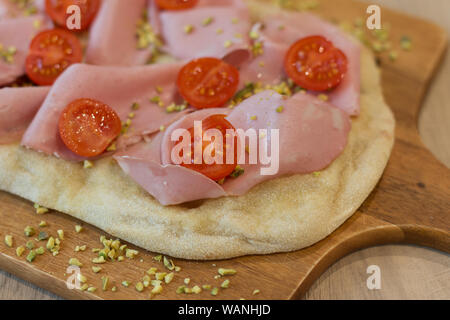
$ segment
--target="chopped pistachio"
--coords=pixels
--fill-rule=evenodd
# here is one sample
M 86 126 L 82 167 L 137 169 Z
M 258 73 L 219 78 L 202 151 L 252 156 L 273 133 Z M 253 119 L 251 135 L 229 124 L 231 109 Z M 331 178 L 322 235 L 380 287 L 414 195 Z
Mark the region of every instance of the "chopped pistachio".
M 162 283 L 162 281 L 160 280 L 151 280 L 150 283 L 153 287 L 160 286 Z
M 158 273 L 156 273 L 155 276 L 156 279 L 159 280 L 164 280 L 164 279 L 167 274 L 168 273 L 162 272 Z
M 284 110 L 284 106 L 279 106 L 276 110 L 277 113 L 282 113 Z
M 74 266 L 82 267 L 82 263 L 76 258 L 70 258 L 69 261 L 69 265 Z
M 83 284 L 80 288 L 81 291 L 86 291 L 89 287 L 89 285 L 87 284 Z
M 175 266 L 175 271 L 177 272 L 181 271 L 181 267 L 177 266 Z
M 258 119 L 256 115 L 255 116 L 251 116 L 250 119 L 254 121 Z
M 317 96 L 319 100 L 325 101 L 325 102 L 329 100 L 329 99 L 328 95 L 324 94 L 320 94 Z
M 112 292 L 116 292 L 117 291 L 117 287 L 115 286 L 114 285 L 111 289 Z
M 25 236 L 30 237 L 34 235 L 35 235 L 35 229 L 30 226 L 27 226 L 24 230 L 24 232 Z
M 126 253 L 125 255 L 126 257 L 131 259 L 135 258 L 138 254 L 140 252 L 136 251 L 138 250 L 126 249 Z
M 39 227 L 46 227 L 47 226 L 47 222 L 46 221 L 42 221 L 39 223 Z
M 106 263 L 106 261 L 104 257 L 105 256 L 99 256 L 101 257 L 94 258 L 92 261 L 93 263 L 98 264 L 102 264 Z
M 238 272 L 234 269 L 229 269 L 219 268 L 218 271 L 218 273 L 222 276 L 234 275 Z
M 196 285 L 196 287 L 195 285 L 192 289 L 192 291 L 194 294 L 198 294 L 202 292 L 202 288 L 200 288 L 200 287 Z
M 218 294 L 219 290 L 217 287 L 214 287 L 211 291 L 211 295 L 216 296 Z
M 142 282 L 138 282 L 135 287 L 138 292 L 142 292 L 144 290 L 144 286 Z
M 94 163 L 88 160 L 84 160 L 83 164 L 83 168 L 85 169 L 89 169 L 94 167 Z
M 221 278 L 223 276 L 219 275 L 215 275 L 214 278 L 215 280 L 216 278 L 216 280 Z
M 172 260 L 167 258 L 167 257 L 164 256 L 163 261 L 164 265 L 167 269 L 171 271 L 175 269 L 175 266 Z
M 251 32 L 250 30 L 249 37 L 254 40 L 258 39 L 260 35 L 259 34 L 257 31 L 252 30 Z
M 80 233 L 83 229 L 84 228 L 80 225 L 76 225 L 75 227 L 75 231 L 78 233 Z
M 163 261 L 162 260 L 162 255 L 157 255 L 159 256 L 155 256 L 153 259 L 159 262 Z
M 35 209 L 37 214 L 44 214 L 48 212 L 49 210 L 47 208 L 43 207 L 36 203 L 35 202 L 34 207 Z
M 31 250 L 27 256 L 26 259 L 29 263 L 31 263 L 35 260 L 36 256 L 36 252 L 33 250 Z
M 205 285 L 204 285 L 201 287 L 205 290 L 211 290 L 212 286 L 211 288 L 211 285 L 207 284 Z
M 87 277 L 83 275 L 80 273 L 77 275 L 77 278 L 80 282 L 85 283 L 87 282 Z
M 218 34 L 222 34 L 223 33 L 223 29 L 221 28 L 220 28 L 216 30 L 217 35 Z
M 44 247 L 40 247 L 34 251 L 36 251 L 36 254 L 41 255 L 42 255 L 46 252 L 45 251 Z
M 239 19 L 234 17 L 234 19 L 233 17 L 231 21 L 232 23 L 233 24 L 237 24 L 239 21 Z
M 94 273 L 98 273 L 103 269 L 100 267 L 96 266 L 92 266 L 92 270 Z
M 58 245 L 60 245 L 61 241 L 59 238 L 56 238 L 55 240 L 55 244 Z
M 184 32 L 187 34 L 189 34 L 193 32 L 194 30 L 194 26 L 190 24 L 189 24 L 185 26 L 184 27 Z
M 162 132 L 166 130 L 164 129 L 166 129 L 164 125 L 162 125 L 160 127 L 160 131 Z
M 187 286 L 190 282 L 192 280 L 189 278 L 185 278 L 184 281 L 184 282 Z
M 173 272 L 168 274 L 164 277 L 164 280 L 166 284 L 167 284 L 171 283 L 174 277 L 174 273 Z
M 252 294 L 252 295 L 256 295 L 260 293 L 260 290 L 259 289 L 255 289 Z
M 315 177 L 319 177 L 321 174 L 321 172 L 313 172 L 313 176 Z
M 109 281 L 109 277 L 105 276 L 104 276 L 101 278 L 102 282 L 102 290 L 105 291 L 107 290 L 108 285 Z
M 64 240 L 64 231 L 62 230 L 57 230 L 57 233 L 60 240 Z
M 125 260 L 125 257 L 123 256 L 118 256 L 117 259 L 118 262 L 121 262 Z
M 35 246 L 33 241 L 31 240 L 29 240 L 28 242 L 27 240 L 26 247 L 31 250 L 32 248 L 33 250 Z
M 157 268 L 154 267 L 150 268 L 148 271 L 147 269 L 147 274 L 150 275 L 155 275 L 157 271 Z
M 240 176 L 244 174 L 245 170 L 241 167 L 238 165 L 230 176 L 233 178 L 238 178 Z
M 20 247 L 16 248 L 16 255 L 19 257 L 21 257 L 25 250 L 26 249 L 22 246 L 18 246 Z
M 183 286 L 179 286 L 176 291 L 177 294 L 180 294 L 185 293 L 185 288 L 187 287 Z
M 187 287 L 184 288 L 184 293 L 187 294 L 191 294 L 192 293 L 192 289 Z
M 52 237 L 50 237 L 47 242 L 46 247 L 49 250 L 53 249 L 55 246 L 55 239 Z
M 123 281 L 122 284 L 124 287 L 129 287 L 131 283 L 128 281 Z
M 230 48 L 233 44 L 234 43 L 230 40 L 226 40 L 224 43 L 224 47 L 226 48 Z
M 211 24 L 214 20 L 214 18 L 212 17 L 208 17 L 206 18 L 202 21 L 202 25 L 204 26 L 207 26 Z
M 9 247 L 11 248 L 13 245 L 13 237 L 10 235 L 6 235 L 5 238 L 5 244 Z
M 47 240 L 49 237 L 47 233 L 42 231 L 43 232 L 39 232 L 38 237 L 38 241 L 40 241 Z
M 86 290 L 91 293 L 94 293 L 97 289 L 97 288 L 90 286 L 92 287 L 90 287 Z
M 163 287 L 161 286 L 155 286 L 151 291 L 152 294 L 159 294 L 163 291 Z
M 132 110 L 138 110 L 140 107 L 139 103 L 135 102 L 134 102 L 131 107 Z
M 389 57 L 391 61 L 396 61 L 398 58 L 398 53 L 396 51 L 392 51 L 389 53 Z
M 52 254 L 54 257 L 58 255 L 59 253 L 59 251 L 55 251 L 53 252 L 52 253 Z
M 228 288 L 230 283 L 230 281 L 231 280 L 227 279 L 226 280 L 222 282 L 221 287 L 224 288 Z
M 410 51 L 412 48 L 412 42 L 411 38 L 407 36 L 403 36 L 400 41 L 401 48 L 406 51 Z

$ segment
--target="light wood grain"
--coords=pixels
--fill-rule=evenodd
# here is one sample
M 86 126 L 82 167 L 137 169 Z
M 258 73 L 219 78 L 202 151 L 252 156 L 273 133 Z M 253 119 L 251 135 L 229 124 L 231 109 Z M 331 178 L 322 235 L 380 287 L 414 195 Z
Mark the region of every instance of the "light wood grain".
M 449 274 L 448 256 L 443 255 L 426 249 L 407 247 L 390 246 L 369 249 L 349 256 L 336 264 L 318 280 L 308 295 L 308 298 L 411 298 L 419 297 L 432 298 L 449 298 L 448 290 Z M 0 275 L 0 298 L 52 298 L 53 296 L 44 293 L 22 282 L 9 277 L 5 278 Z M 383 279 L 383 290 L 369 293 L 365 285 L 366 276 L 365 271 L 369 264 L 376 264 L 380 266 Z M 417 295 L 425 291 L 429 293 L 422 296 Z M 403 272 L 395 272 L 398 268 L 402 268 Z M 442 114 L 435 118 L 441 120 Z M 414 1 L 408 0 L 408 4 Z M 413 264 L 414 268 L 408 267 Z

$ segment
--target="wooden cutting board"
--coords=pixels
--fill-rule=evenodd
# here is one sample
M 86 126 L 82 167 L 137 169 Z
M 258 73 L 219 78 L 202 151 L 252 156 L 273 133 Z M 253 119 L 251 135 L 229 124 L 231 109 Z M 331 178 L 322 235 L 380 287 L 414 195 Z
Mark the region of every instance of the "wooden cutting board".
M 402 35 L 410 35 L 413 41 L 413 51 L 405 52 L 397 48 L 399 59 L 395 62 L 390 60 L 387 53 L 381 55 L 380 60 L 383 73 L 383 87 L 386 100 L 393 110 L 397 121 L 396 142 L 389 164 L 379 184 L 355 215 L 330 236 L 312 247 L 292 253 L 243 257 L 231 260 L 204 262 L 173 260 L 182 269 L 155 299 L 296 299 L 301 297 L 322 272 L 338 259 L 356 250 L 376 245 L 392 243 L 408 243 L 426 246 L 450 252 L 450 170 L 437 161 L 423 145 L 417 131 L 417 121 L 421 102 L 447 45 L 446 34 L 442 29 L 428 22 L 384 9 L 382 13 L 383 23 L 391 26 L 391 42 L 397 47 Z M 9 194 L 0 192 L 0 268 L 66 298 L 79 299 L 149 299 L 149 289 L 137 293 L 134 286 L 151 266 L 164 270 L 162 264 L 152 259 L 156 254 L 138 248 L 140 252 L 136 259 L 104 264 L 102 273 L 94 274 L 91 269 L 91 261 L 95 256 L 90 249 L 100 247 L 99 238 L 104 232 L 61 213 L 52 212 L 37 216 L 31 203 Z M 28 239 L 23 235 L 23 228 L 28 225 L 36 227 L 42 219 L 50 224 L 44 230 L 55 236 L 58 229 L 65 229 L 65 238 L 59 255 L 54 257 L 47 253 L 39 257 L 31 264 L 25 261 L 26 254 L 20 258 L 15 255 L 15 247 L 25 244 Z M 321 0 L 317 13 L 329 19 L 352 22 L 357 18 L 365 18 L 367 5 L 351 0 Z M 208 284 L 219 287 L 224 278 L 214 279 L 219 267 L 237 269 L 237 274 L 226 278 L 231 281 L 228 289 L 221 290 L 215 298 L 207 290 L 198 295 L 179 295 L 175 292 L 186 277 L 191 279 L 189 286 Z M 94 293 L 68 289 L 66 285 L 68 260 L 73 257 L 78 258 L 83 264 L 81 271 L 88 279 L 88 283 L 100 289 Z M 8 248 L 2 242 L 6 233 L 14 236 L 14 248 Z M 101 276 L 109 276 L 111 284 L 106 292 L 101 289 Z M 87 245 L 87 250 L 82 253 L 73 252 L 76 245 Z M 75 233 L 74 226 L 78 224 L 84 225 L 82 233 Z M 133 284 L 128 289 L 119 284 L 126 279 Z M 114 284 L 119 289 L 115 292 L 109 290 Z M 257 296 L 251 293 L 256 289 L 261 290 Z M 45 245 L 44 241 L 37 246 Z

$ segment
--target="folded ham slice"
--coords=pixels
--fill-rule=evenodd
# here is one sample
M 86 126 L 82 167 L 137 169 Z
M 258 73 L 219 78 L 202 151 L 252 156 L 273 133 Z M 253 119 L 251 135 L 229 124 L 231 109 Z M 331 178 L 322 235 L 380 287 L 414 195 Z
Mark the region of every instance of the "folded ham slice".
M 31 14 L 45 12 L 45 0 L 38 0 L 30 1 L 29 4 L 24 6 L 25 2 L 24 1 L 6 0 L 0 0 L 0 20 L 6 19 L 23 17 L 28 16 Z
M 148 61 L 151 56 L 150 48 L 142 49 L 137 49 L 137 37 L 136 33 L 138 23 L 147 7 L 147 0 L 133 0 L 131 5 L 130 1 L 116 0 L 103 1 L 97 16 L 90 30 L 90 35 L 86 55 L 86 59 L 87 63 L 98 65 L 132 66 L 143 65 Z
M 348 73 L 339 86 L 335 89 L 326 93 L 329 97 L 329 101 L 346 112 L 351 115 L 358 115 L 360 110 L 359 100 L 360 94 L 360 61 L 361 49 L 357 41 L 352 39 L 336 26 L 323 20 L 312 14 L 303 12 L 284 12 L 279 14 L 265 17 L 263 29 L 259 31 L 264 47 L 263 54 L 252 60 L 241 68 L 241 77 L 243 81 L 260 81 L 267 84 L 275 83 L 286 77 L 284 73 L 284 57 L 290 46 L 298 40 L 305 37 L 315 35 L 321 35 L 333 42 L 334 45 L 345 53 L 349 62 Z
M 14 88 L 6 88 L 0 89 L 0 144 L 7 144 L 20 142 L 22 136 L 40 107 L 49 91 L 50 87 L 18 87 Z
M 288 99 L 272 91 L 264 91 L 248 99 L 231 111 L 226 109 L 203 110 L 189 114 L 171 125 L 164 133 L 154 137 L 150 143 L 142 143 L 116 154 L 115 158 L 124 171 L 163 205 L 172 205 L 195 200 L 220 197 L 226 195 L 243 195 L 254 186 L 264 181 L 285 175 L 309 173 L 323 169 L 336 159 L 346 146 L 351 124 L 349 116 L 341 110 L 308 94 L 298 94 Z M 261 175 L 261 168 L 265 166 L 260 163 L 239 165 L 245 170 L 243 175 L 235 179 L 229 177 L 222 186 L 196 172 L 174 164 L 171 160 L 171 152 L 173 145 L 171 135 L 174 130 L 191 126 L 194 120 L 202 120 L 212 114 L 228 114 L 227 119 L 238 129 L 279 129 L 279 171 L 273 175 Z M 267 144 L 272 144 L 268 135 Z M 284 106 L 281 113 L 279 106 Z
M 31 41 L 36 34 L 46 28 L 51 26 L 44 16 L 38 14 L 32 16 L 1 20 L 0 23 L 0 43 L 4 49 L 11 47 L 15 48 L 16 52 L 12 57 L 14 61 L 8 62 L 0 57 L 0 86 L 7 84 L 12 82 L 25 73 L 25 62 L 29 47 Z
M 149 13 L 150 20 L 155 30 L 160 33 L 165 43 L 164 49 L 173 56 L 179 59 L 189 60 L 195 58 L 208 56 L 212 57 L 223 58 L 231 54 L 235 55 L 238 54 L 241 61 L 248 59 L 249 55 L 248 47 L 250 43 L 248 35 L 251 26 L 248 9 L 243 4 L 238 1 L 228 0 L 213 1 L 209 0 L 203 0 L 194 8 L 188 10 L 176 11 L 169 11 L 159 10 L 155 4 L 151 1 Z M 232 59 L 236 62 L 236 56 Z
M 89 98 L 101 101 L 113 108 L 118 114 L 123 123 L 130 117 L 130 113 L 134 113 L 131 120 L 131 125 L 126 133 L 119 138 L 119 146 L 125 146 L 140 141 L 143 135 L 147 135 L 160 130 L 161 126 L 165 126 L 182 117 L 188 110 L 180 112 L 168 113 L 165 107 L 174 102 L 180 104 L 181 100 L 178 95 L 175 82 L 181 63 L 163 64 L 136 67 L 120 67 L 96 66 L 81 64 L 72 65 L 55 82 L 46 100 L 25 134 L 21 144 L 30 148 L 60 157 L 67 160 L 79 161 L 85 159 L 76 155 L 65 147 L 59 136 L 58 129 L 59 118 L 64 108 L 72 101 L 82 98 Z M 156 103 L 150 102 L 157 96 L 164 106 L 160 106 Z M 139 105 L 139 110 L 131 110 L 134 103 Z

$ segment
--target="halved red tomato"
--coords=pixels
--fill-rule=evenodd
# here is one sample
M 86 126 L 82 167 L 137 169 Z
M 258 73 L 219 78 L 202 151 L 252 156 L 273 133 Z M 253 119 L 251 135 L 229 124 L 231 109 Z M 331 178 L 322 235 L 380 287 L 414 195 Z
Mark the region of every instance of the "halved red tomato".
M 221 107 L 234 96 L 237 90 L 239 82 L 239 71 L 233 66 L 217 58 L 200 58 L 190 62 L 181 69 L 178 76 L 177 83 L 180 94 L 193 106 L 199 109 Z
M 199 0 L 156 0 L 157 5 L 162 9 L 169 10 L 180 10 L 189 9 L 197 5 L 198 1 Z
M 104 103 L 91 99 L 79 99 L 69 104 L 63 112 L 59 120 L 59 131 L 61 139 L 68 148 L 76 154 L 85 157 L 93 157 L 102 154 L 108 147 L 120 134 L 122 125 L 119 117 L 113 109 Z
M 59 26 L 63 28 L 67 28 L 66 20 L 70 17 L 67 13 L 67 8 L 72 5 L 76 5 L 79 6 L 81 13 L 81 29 L 72 31 L 77 31 L 86 30 L 90 25 L 94 19 L 99 9 L 100 5 L 100 0 L 46 0 L 46 11 L 53 21 Z
M 83 53 L 81 45 L 77 37 L 69 32 L 62 29 L 55 29 L 42 32 L 35 36 L 31 43 L 29 52 L 26 61 L 26 72 L 29 78 L 35 83 L 39 85 L 52 85 L 59 75 L 72 64 L 81 62 Z
M 193 127 L 188 130 L 191 136 L 191 163 L 189 164 L 182 163 L 181 165 L 187 168 L 198 172 L 206 176 L 215 181 L 219 181 L 233 173 L 237 166 L 237 139 L 235 136 L 233 146 L 227 146 L 226 141 L 227 130 L 236 131 L 232 124 L 225 119 L 226 115 L 212 115 L 202 121 L 202 128 L 203 134 L 210 129 L 217 129 L 221 132 L 223 139 L 222 143 L 224 150 L 217 150 L 213 149 L 211 153 L 210 153 L 212 157 L 216 157 L 216 152 L 222 152 L 222 163 L 206 164 L 203 158 L 203 154 L 206 148 L 212 144 L 211 148 L 215 146 L 214 142 L 203 140 L 201 164 L 195 164 L 194 161 L 195 152 L 194 147 L 195 138 L 198 138 L 194 136 L 194 129 Z M 234 162 L 231 164 L 227 164 L 227 156 L 229 152 L 233 152 L 230 156 L 234 155 Z M 181 150 L 180 158 L 184 156 Z
M 300 40 L 293 44 L 286 54 L 285 61 L 285 69 L 289 77 L 299 86 L 305 89 L 315 91 L 325 91 L 337 87 L 345 76 L 347 71 L 347 57 L 341 50 L 335 47 L 332 43 L 321 36 L 311 36 Z

